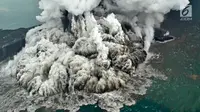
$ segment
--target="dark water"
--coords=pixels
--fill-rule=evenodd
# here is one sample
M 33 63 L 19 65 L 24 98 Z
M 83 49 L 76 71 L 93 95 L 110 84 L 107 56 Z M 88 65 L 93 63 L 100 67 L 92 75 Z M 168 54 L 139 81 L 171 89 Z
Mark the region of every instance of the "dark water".
M 161 63 L 154 63 L 153 65 L 158 69 L 163 72 L 168 76 L 168 80 L 163 82 L 159 81 L 155 81 L 155 82 L 152 87 L 149 91 L 146 97 L 148 99 L 152 100 L 157 103 L 162 104 L 174 111 L 179 112 L 200 112 L 200 58 L 200 22 L 195 21 L 197 22 L 180 23 L 179 25 L 175 24 L 169 26 L 173 26 L 172 32 L 178 36 L 177 40 L 174 41 L 170 43 L 162 45 L 153 50 L 161 51 Z M 195 79 L 194 76 L 198 78 Z

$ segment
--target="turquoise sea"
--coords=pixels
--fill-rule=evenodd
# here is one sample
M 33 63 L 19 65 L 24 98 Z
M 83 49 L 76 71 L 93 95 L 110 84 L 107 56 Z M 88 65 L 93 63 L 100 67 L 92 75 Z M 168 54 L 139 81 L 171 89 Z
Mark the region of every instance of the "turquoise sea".
M 136 105 L 132 106 L 125 106 L 121 110 L 121 112 L 200 112 L 200 12 L 200 8 L 198 8 L 200 5 L 200 0 L 192 0 L 193 12 L 192 21 L 181 21 L 180 18 L 179 12 L 172 12 L 166 16 L 166 19 L 162 26 L 163 27 L 171 32 L 174 36 L 178 37 L 174 41 L 164 44 L 160 44 L 156 43 L 152 46 L 151 51 L 160 54 L 160 58 L 152 61 L 152 66 L 167 75 L 168 79 L 165 81 L 158 80 L 154 80 L 152 87 L 150 87 L 146 95 L 138 101 Z M 35 16 L 39 14 L 40 11 L 37 8 L 37 0 L 1 0 L 0 5 L 0 28 L 7 29 L 13 29 L 21 27 L 29 27 L 40 23 L 35 20 Z M 80 107 L 80 112 L 105 112 L 95 105 L 88 105 Z M 52 112 L 48 109 L 42 108 L 35 112 Z M 57 112 L 64 112 L 64 110 L 57 110 Z

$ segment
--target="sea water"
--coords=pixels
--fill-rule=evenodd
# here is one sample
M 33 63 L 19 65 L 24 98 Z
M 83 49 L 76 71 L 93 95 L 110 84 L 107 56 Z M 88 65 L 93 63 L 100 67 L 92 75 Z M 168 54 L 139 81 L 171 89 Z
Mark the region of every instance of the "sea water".
M 14 29 L 24 27 L 26 28 L 32 26 L 39 24 L 39 23 L 36 19 L 36 14 L 37 16 L 40 12 L 39 8 L 38 7 L 38 0 L 0 0 L 0 29 Z

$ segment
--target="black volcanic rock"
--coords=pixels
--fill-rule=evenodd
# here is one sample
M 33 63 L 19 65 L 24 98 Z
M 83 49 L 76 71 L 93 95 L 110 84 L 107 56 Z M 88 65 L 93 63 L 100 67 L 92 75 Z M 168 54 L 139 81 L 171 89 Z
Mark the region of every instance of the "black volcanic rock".
M 165 42 L 170 41 L 175 39 L 176 38 L 168 33 L 170 32 L 166 30 L 161 28 L 155 28 L 154 31 L 154 40 L 160 42 Z
M 66 30 L 70 32 L 71 32 L 71 20 L 69 20 L 73 17 L 72 16 L 69 12 L 68 14 L 68 11 L 64 10 L 66 11 L 63 11 L 63 17 L 61 18 L 63 25 L 64 32 Z

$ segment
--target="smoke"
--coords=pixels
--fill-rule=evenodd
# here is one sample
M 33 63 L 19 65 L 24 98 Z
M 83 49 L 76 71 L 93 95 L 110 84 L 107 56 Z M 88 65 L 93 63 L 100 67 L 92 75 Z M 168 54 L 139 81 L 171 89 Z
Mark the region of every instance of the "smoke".
M 67 0 L 43 0 L 39 1 L 39 8 L 43 10 L 43 11 L 40 16 L 37 16 L 37 19 L 42 22 L 45 22 L 50 20 L 51 19 L 57 19 L 61 17 L 62 17 L 62 13 L 61 11 L 67 10 L 69 12 L 75 15 L 79 15 L 85 13 L 83 12 L 88 12 L 92 10 L 93 8 L 97 7 L 101 0 L 73 0 L 73 4 L 71 1 Z
M 53 95 L 64 94 L 66 100 L 62 103 L 69 106 L 66 107 L 72 107 L 70 110 L 83 104 L 97 102 L 100 107 L 110 111 L 116 112 L 125 104 L 129 105 L 134 104 L 137 97 L 137 95 L 144 95 L 147 89 L 151 84 L 150 78 L 154 76 L 152 72 L 148 66 L 142 64 L 146 59 L 150 45 L 154 37 L 154 28 L 159 26 L 164 19 L 164 14 L 168 13 L 171 10 L 179 10 L 179 8 L 183 8 L 189 3 L 188 0 L 73 0 L 73 2 L 68 0 L 41 0 L 39 3 L 39 8 L 43 10 L 40 16 L 36 16 L 38 20 L 43 23 L 42 25 L 34 28 L 29 31 L 26 36 L 26 47 L 10 61 L 5 69 L 6 73 L 17 78 L 18 83 L 28 91 L 32 95 L 51 96 Z M 72 101 L 75 99 L 80 101 L 78 102 Z M 71 103 L 66 103 L 66 101 L 70 101 Z

